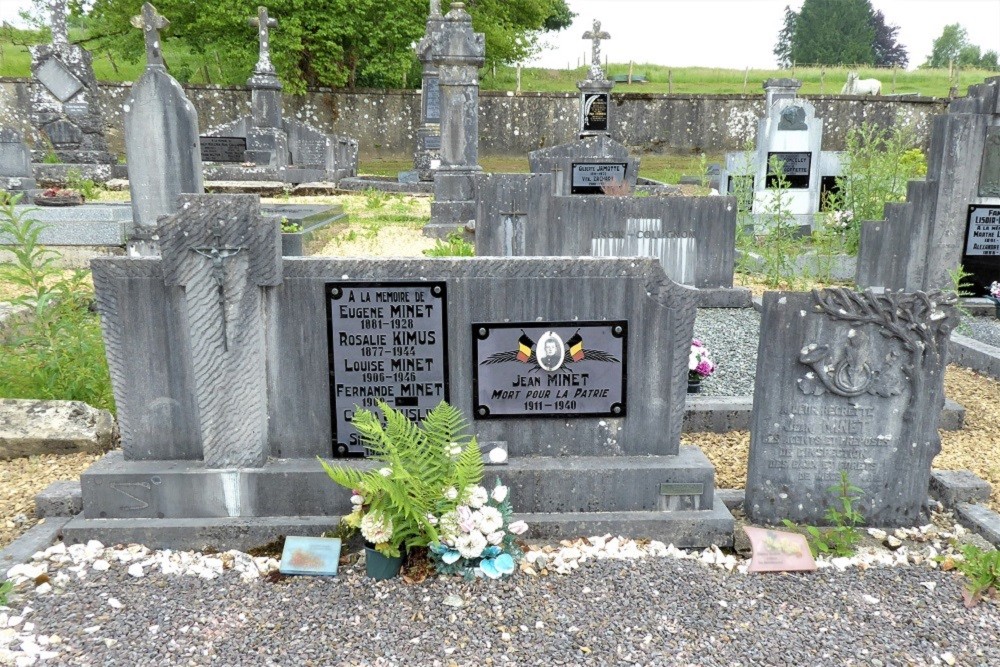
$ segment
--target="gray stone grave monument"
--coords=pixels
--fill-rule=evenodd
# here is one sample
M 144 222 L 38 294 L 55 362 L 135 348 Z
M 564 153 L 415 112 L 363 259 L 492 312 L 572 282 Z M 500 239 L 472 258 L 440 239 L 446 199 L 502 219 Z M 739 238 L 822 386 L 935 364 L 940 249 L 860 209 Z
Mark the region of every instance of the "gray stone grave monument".
M 247 20 L 250 25 L 258 29 L 259 57 L 253 73 L 246 83 L 251 90 L 251 115 L 209 130 L 208 135 L 202 138 L 202 160 L 206 162 L 205 177 L 211 181 L 274 181 L 292 184 L 323 181 L 336 182 L 343 178 L 356 176 L 358 164 L 358 143 L 355 139 L 327 134 L 303 122 L 283 117 L 282 87 L 270 58 L 270 29 L 278 26 L 277 20 L 268 16 L 267 8 L 260 6 L 256 17 Z
M 940 450 L 938 422 L 945 401 L 943 384 L 949 334 L 958 320 L 953 298 L 942 293 L 856 292 L 843 287 L 806 293 L 768 292 L 764 297 L 752 417 L 749 466 L 744 509 L 752 522 L 777 526 L 784 519 L 814 525 L 827 523 L 824 510 L 837 504 L 836 493 L 829 491 L 846 471 L 850 483 L 862 490 L 859 508 L 869 526 L 916 526 L 927 498 L 931 462 Z
M 125 105 L 125 140 L 134 226 L 129 236 L 128 250 L 131 255 L 156 255 L 159 251 L 155 235 L 158 217 L 176 212 L 181 193 L 203 193 L 203 186 L 197 112 L 176 80 L 168 74 L 161 53 L 160 31 L 170 23 L 148 2 L 143 5 L 141 14 L 133 18 L 132 25 L 144 31 L 147 61 L 146 69 L 134 86 Z
M 471 16 L 466 11 L 462 2 L 455 2 L 434 31 L 424 38 L 429 42 L 430 62 L 438 71 L 440 105 L 441 164 L 434 176 L 434 201 L 431 208 L 431 222 L 424 227 L 424 235 L 444 237 L 456 230 L 462 229 L 475 218 L 474 176 L 483 170 L 478 163 L 479 128 L 478 124 L 479 96 L 478 68 L 485 62 L 485 35 L 473 31 Z
M 476 253 L 481 256 L 601 256 L 607 257 L 650 256 L 659 259 L 668 277 L 680 283 L 698 288 L 697 301 L 699 307 L 750 307 L 750 293 L 746 288 L 733 288 L 736 221 L 736 204 L 732 197 L 611 197 L 599 195 L 559 195 L 558 172 L 527 175 L 519 174 L 480 175 L 477 179 Z
M 766 116 L 758 122 L 756 149 L 751 153 L 727 153 L 725 167 L 720 176 L 720 184 L 729 194 L 736 193 L 736 179 L 752 180 L 752 210 L 756 222 L 763 229 L 768 228 L 777 206 L 777 193 L 773 186 L 776 177 L 770 166 L 771 158 L 777 158 L 784 166 L 784 174 L 789 186 L 782 205 L 799 227 L 812 229 L 815 216 L 824 206 L 823 193 L 836 188 L 835 179 L 841 172 L 841 153 L 822 151 L 823 119 L 816 117 L 815 106 L 795 95 L 801 83 L 794 79 L 769 79 L 764 83 Z
M 85 177 L 100 182 L 111 179 L 116 158 L 109 151 L 104 134 L 105 123 L 90 54 L 82 48 L 68 42 L 66 0 L 49 0 L 52 22 L 52 43 L 31 47 L 32 73 L 30 121 L 37 134 L 33 161 L 42 165 L 53 153 L 61 164 L 45 164 L 45 179 L 64 181 L 70 164 Z
M 0 128 L 0 189 L 12 194 L 20 194 L 22 198 L 21 203 L 30 203 L 31 192 L 36 186 L 32 173 L 31 154 L 21 135 L 17 130 L 10 128 Z
M 613 107 L 610 93 L 615 83 L 607 79 L 601 65 L 600 45 L 602 40 L 611 39 L 610 34 L 601 29 L 601 22 L 595 19 L 591 30 L 584 33 L 583 38 L 592 42 L 591 64 L 588 79 L 577 83 L 580 95 L 579 137 L 583 138 L 589 136 L 610 136 L 611 116 Z
M 505 447 L 508 462 L 492 470 L 511 488 L 516 505 L 537 538 L 611 533 L 660 539 L 681 546 L 730 545 L 734 521 L 714 490 L 714 469 L 698 448 L 679 445 L 686 397 L 687 362 L 695 315 L 695 291 L 670 281 L 653 258 L 556 259 L 552 258 L 390 259 L 280 258 L 276 222 L 261 215 L 255 195 L 184 196 L 178 212 L 159 221 L 162 257 L 94 259 L 92 267 L 122 438 L 122 449 L 107 455 L 82 475 L 83 512 L 63 528 L 67 544 L 91 539 L 177 548 L 249 548 L 288 534 L 316 534 L 334 527 L 351 508 L 348 492 L 331 483 L 315 457 L 340 456 L 349 466 L 369 467 L 350 421 L 353 411 L 382 399 L 417 419 L 444 398 L 461 409 L 484 448 Z
M 432 52 L 433 42 L 430 37 L 435 31 L 440 29 L 443 19 L 439 0 L 431 0 L 429 16 L 426 25 L 425 34 L 416 47 L 417 56 L 422 66 L 421 105 L 421 121 L 417 131 L 417 142 L 414 154 L 414 171 L 400 173 L 399 180 L 405 182 L 414 178 L 420 181 L 433 181 L 433 173 L 440 165 L 441 132 L 440 128 L 441 114 L 441 103 L 438 70 L 433 61 Z
M 949 289 L 952 285 L 950 273 L 960 265 L 972 274 L 969 280 L 974 296 L 983 296 L 991 282 L 1000 279 L 1000 77 L 994 77 L 969 88 L 969 96 L 951 101 L 947 113 L 934 118 L 928 161 L 928 171 L 924 180 L 909 182 L 906 202 L 885 205 L 885 220 L 863 222 L 858 258 L 856 281 L 859 286 L 912 290 Z

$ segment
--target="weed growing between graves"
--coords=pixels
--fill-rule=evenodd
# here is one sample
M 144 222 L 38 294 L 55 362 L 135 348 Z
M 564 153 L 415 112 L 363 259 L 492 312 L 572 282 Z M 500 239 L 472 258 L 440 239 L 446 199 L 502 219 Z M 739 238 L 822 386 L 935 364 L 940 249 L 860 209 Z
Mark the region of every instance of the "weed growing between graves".
M 761 259 L 761 268 L 767 285 L 771 287 L 785 286 L 794 289 L 798 279 L 795 260 L 802 253 L 803 245 L 794 216 L 789 209 L 789 193 L 790 185 L 784 172 L 783 164 L 777 156 L 772 156 L 768 166 L 768 172 L 774 175 L 774 183 L 770 190 L 773 194 L 767 202 L 761 215 L 768 230 L 765 242 L 754 244 Z
M 984 551 L 975 545 L 967 544 L 962 547 L 963 560 L 954 562 L 955 566 L 967 579 L 963 590 L 964 603 L 968 607 L 972 607 L 985 597 L 1000 598 L 1000 550 Z
M 852 213 L 847 236 L 847 249 L 852 255 L 857 253 L 862 221 L 883 220 L 885 203 L 905 201 L 908 181 L 926 175 L 927 169 L 926 160 L 919 148 L 913 148 L 917 142 L 912 130 L 898 125 L 889 130 L 867 123 L 848 131 L 842 174 L 836 180 L 839 192 L 830 195 L 829 202 L 833 209 Z
M 440 239 L 436 239 L 434 247 L 422 251 L 425 256 L 434 257 L 475 257 L 475 252 L 474 245 L 465 240 L 461 233 L 452 233 L 447 238 L 446 243 Z
M 299 222 L 289 221 L 287 217 L 283 217 L 280 219 L 281 233 L 296 233 L 301 231 L 301 226 Z
M 0 606 L 8 606 L 8 597 L 9 593 L 13 590 L 13 583 L 9 580 L 5 580 L 0 586 Z
M 30 308 L 30 316 L 23 322 L 12 325 L 0 341 L 0 367 L 5 368 L 0 380 L 0 396 L 11 398 L 27 398 L 83 401 L 95 407 L 113 410 L 114 404 L 98 316 L 89 309 L 94 294 L 85 283 L 86 271 L 77 271 L 68 279 L 56 265 L 59 254 L 37 244 L 44 225 L 30 216 L 30 211 L 19 212 L 14 209 L 17 198 L 13 199 L 0 207 L 0 234 L 14 241 L 9 247 L 14 262 L 0 265 L 0 280 L 16 285 L 26 292 L 11 302 Z
M 805 533 L 814 556 L 825 554 L 837 557 L 849 557 L 854 554 L 855 546 L 862 538 L 858 528 L 864 521 L 864 517 L 856 508 L 863 490 L 851 484 L 846 471 L 841 471 L 840 483 L 827 489 L 837 495 L 837 503 L 827 509 L 825 516 L 832 526 L 828 528 L 821 528 L 814 526 L 804 526 Z M 787 527 L 800 532 L 800 526 L 785 518 L 782 523 Z
M 83 178 L 80 171 L 76 169 L 69 169 L 66 175 L 68 189 L 76 190 L 85 200 L 93 200 L 98 198 L 102 189 L 93 180 L 89 179 Z
M 974 296 L 974 293 L 968 289 L 973 284 L 967 280 L 972 274 L 964 270 L 964 266 L 960 265 L 948 271 L 950 287 L 944 291 L 955 296 L 955 307 L 959 311 L 961 319 L 956 331 L 967 335 L 971 330 L 966 320 L 972 316 L 968 308 L 963 305 L 962 298 L 967 297 Z

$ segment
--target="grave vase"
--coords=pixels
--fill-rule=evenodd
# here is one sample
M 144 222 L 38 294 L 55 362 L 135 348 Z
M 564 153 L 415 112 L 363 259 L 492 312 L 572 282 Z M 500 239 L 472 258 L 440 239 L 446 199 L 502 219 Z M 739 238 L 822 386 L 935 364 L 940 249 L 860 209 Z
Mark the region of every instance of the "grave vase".
M 398 576 L 403 560 L 403 556 L 397 557 L 388 557 L 376 550 L 373 545 L 365 544 L 365 555 L 366 575 L 370 578 L 377 580 L 383 580 L 393 578 Z
M 688 393 L 690 394 L 701 393 L 701 377 L 696 377 L 693 379 L 689 375 L 688 384 Z

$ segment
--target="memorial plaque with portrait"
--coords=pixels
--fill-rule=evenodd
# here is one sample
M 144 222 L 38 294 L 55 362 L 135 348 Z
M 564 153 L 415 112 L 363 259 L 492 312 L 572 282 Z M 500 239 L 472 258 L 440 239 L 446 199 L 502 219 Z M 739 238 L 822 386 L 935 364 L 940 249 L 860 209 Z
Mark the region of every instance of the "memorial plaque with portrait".
M 472 325 L 474 369 L 474 418 L 479 419 L 511 417 L 551 417 L 559 418 L 605 416 L 620 417 L 625 415 L 627 366 L 627 321 L 609 321 L 605 322 L 501 323 L 480 323 Z
M 357 409 L 374 409 L 381 400 L 415 421 L 423 419 L 429 411 L 448 398 L 448 379 L 446 317 L 446 283 L 429 281 L 389 283 L 330 283 L 326 285 L 328 321 L 331 415 L 334 456 L 364 456 L 364 449 L 358 433 L 350 423 Z
M 608 114 L 610 99 L 610 95 L 606 93 L 586 93 L 583 99 L 583 131 L 607 131 L 608 127 Z
M 993 281 L 1000 280 L 1000 204 L 994 205 L 972 205 L 968 207 L 967 225 L 962 264 L 963 269 L 967 272 L 971 290 L 974 296 L 983 296 Z

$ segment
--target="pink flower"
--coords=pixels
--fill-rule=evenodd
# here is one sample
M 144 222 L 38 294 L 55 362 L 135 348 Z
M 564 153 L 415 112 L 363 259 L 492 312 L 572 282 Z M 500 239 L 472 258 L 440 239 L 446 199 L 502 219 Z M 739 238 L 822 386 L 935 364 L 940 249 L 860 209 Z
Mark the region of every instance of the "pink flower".
M 714 364 L 707 360 L 702 360 L 695 369 L 695 372 L 704 377 L 711 375 L 714 371 Z
M 508 527 L 508 531 L 516 535 L 520 535 L 527 531 L 528 527 L 524 521 L 519 520 L 514 522 L 510 523 Z
M 704 347 L 704 343 L 699 339 L 692 339 L 692 346 L 697 347 Z
M 456 508 L 457 513 L 459 520 L 458 524 L 460 529 L 465 533 L 469 533 L 475 529 L 476 523 L 472 512 L 469 507 L 463 505 Z

